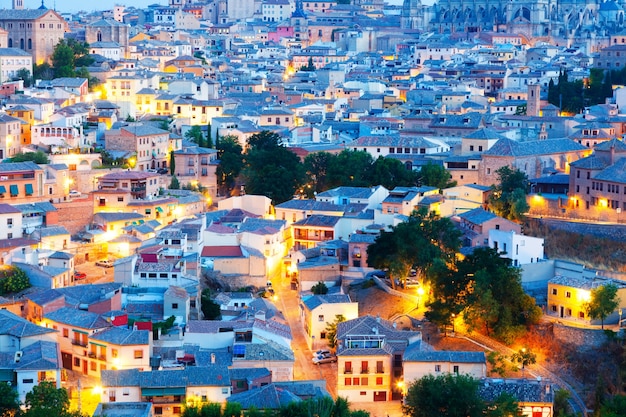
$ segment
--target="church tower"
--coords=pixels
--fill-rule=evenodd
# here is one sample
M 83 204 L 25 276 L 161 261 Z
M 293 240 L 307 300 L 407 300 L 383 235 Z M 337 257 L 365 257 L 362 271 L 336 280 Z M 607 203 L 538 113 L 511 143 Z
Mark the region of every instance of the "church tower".
M 526 115 L 529 116 L 535 116 L 535 117 L 539 116 L 540 110 L 540 92 L 541 86 L 538 84 L 528 85 L 527 100 L 527 104 Z
M 12 9 L 15 10 L 22 10 L 24 9 L 23 0 L 12 0 Z

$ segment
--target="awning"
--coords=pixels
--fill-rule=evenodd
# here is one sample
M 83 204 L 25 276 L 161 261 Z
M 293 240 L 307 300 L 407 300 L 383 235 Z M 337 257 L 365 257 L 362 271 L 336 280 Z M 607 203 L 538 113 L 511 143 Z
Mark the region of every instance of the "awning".
M 157 212 L 162 213 L 163 213 L 163 209 L 162 208 L 157 206 L 156 209 Z
M 186 393 L 186 387 L 168 387 L 166 388 L 141 388 L 141 396 L 164 396 L 185 395 Z
M 0 187 L 0 194 L 5 194 L 6 192 L 6 187 L 2 185 Z
M 10 185 L 10 192 L 11 196 L 17 196 L 19 195 L 18 186 L 16 185 Z
M 33 185 L 31 184 L 25 184 L 25 192 L 27 196 L 32 195 L 33 195 Z

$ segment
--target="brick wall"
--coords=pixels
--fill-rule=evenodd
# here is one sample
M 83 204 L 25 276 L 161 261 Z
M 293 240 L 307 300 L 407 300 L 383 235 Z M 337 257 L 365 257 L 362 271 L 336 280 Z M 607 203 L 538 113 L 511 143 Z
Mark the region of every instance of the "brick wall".
M 85 198 L 76 199 L 53 204 L 57 208 L 58 224 L 65 226 L 68 231 L 73 235 L 80 231 L 84 230 L 86 225 L 90 223 L 93 219 L 94 211 L 94 203 L 90 195 Z

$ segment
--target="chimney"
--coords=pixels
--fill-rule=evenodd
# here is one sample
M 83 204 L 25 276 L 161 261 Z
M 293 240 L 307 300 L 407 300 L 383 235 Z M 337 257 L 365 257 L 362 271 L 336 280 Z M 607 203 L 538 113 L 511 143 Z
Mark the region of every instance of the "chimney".
M 215 364 L 216 360 L 216 358 L 215 353 L 211 353 L 211 364 Z

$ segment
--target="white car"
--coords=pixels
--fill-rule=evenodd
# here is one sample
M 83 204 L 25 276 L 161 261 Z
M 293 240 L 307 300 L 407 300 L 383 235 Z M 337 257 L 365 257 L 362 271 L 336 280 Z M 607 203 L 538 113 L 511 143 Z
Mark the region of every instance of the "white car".
M 74 198 L 81 197 L 82 194 L 79 191 L 75 190 L 70 190 L 69 195 L 69 197 Z
M 331 354 L 330 350 L 325 349 L 321 349 L 313 353 L 313 358 L 315 358 L 319 356 L 326 356 L 331 355 Z
M 106 260 L 100 260 L 95 263 L 96 266 L 99 266 L 107 268 L 113 267 L 114 265 L 112 261 L 108 260 L 104 259 Z
M 313 364 L 317 364 L 317 365 L 326 363 L 330 363 L 337 362 L 337 357 L 333 354 L 329 354 L 327 355 L 319 355 L 312 360 Z

